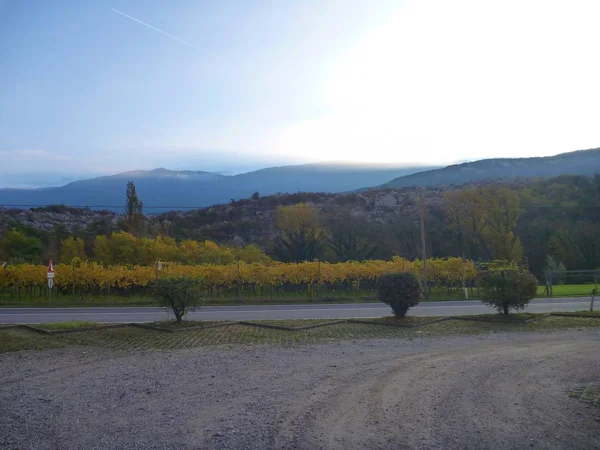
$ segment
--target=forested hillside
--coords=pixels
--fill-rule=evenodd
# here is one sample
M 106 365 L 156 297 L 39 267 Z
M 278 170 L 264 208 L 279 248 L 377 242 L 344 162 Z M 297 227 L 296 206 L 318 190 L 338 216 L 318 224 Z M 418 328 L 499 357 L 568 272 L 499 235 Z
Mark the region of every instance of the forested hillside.
M 582 150 L 545 157 L 484 159 L 477 161 L 451 165 L 443 168 L 435 169 L 402 176 L 394 179 L 386 183 L 378 188 L 397 188 L 413 186 L 458 185 L 470 182 L 485 180 L 513 180 L 517 178 L 539 178 L 554 177 L 564 175 L 592 175 L 600 173 L 600 148 Z
M 156 216 L 145 216 L 134 225 L 114 213 L 72 209 L 59 206 L 26 211 L 0 210 L 0 260 L 12 262 L 43 262 L 49 259 L 65 262 L 75 256 L 104 263 L 149 264 L 157 258 L 191 264 L 205 262 L 241 260 L 264 261 L 268 256 L 276 260 L 295 261 L 318 259 L 330 261 L 385 259 L 398 255 L 411 260 L 422 257 L 419 218 L 422 203 L 427 242 L 427 255 L 433 257 L 463 256 L 475 260 L 512 259 L 525 260 L 537 275 L 541 276 L 547 266 L 571 269 L 600 269 L 600 176 L 564 176 L 546 180 L 472 184 L 451 189 L 423 188 L 422 194 L 415 188 L 371 191 L 348 194 L 302 193 L 251 198 L 190 212 L 171 212 Z

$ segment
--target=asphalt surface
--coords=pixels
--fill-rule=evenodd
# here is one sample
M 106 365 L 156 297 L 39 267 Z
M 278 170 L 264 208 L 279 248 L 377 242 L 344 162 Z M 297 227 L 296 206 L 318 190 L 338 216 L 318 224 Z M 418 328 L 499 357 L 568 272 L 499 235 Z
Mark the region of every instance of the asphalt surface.
M 351 303 L 347 304 L 270 305 L 208 306 L 189 313 L 188 320 L 230 320 L 234 321 L 249 320 L 299 319 L 333 319 L 379 317 L 391 314 L 391 309 L 384 304 L 374 303 Z M 89 321 L 109 323 L 148 322 L 166 320 L 172 317 L 161 308 L 151 307 L 82 307 L 77 308 L 0 308 L 0 323 L 47 323 L 67 321 Z M 468 301 L 450 301 L 422 303 L 409 310 L 409 315 L 420 316 L 441 316 L 491 313 L 496 311 L 476 300 Z M 525 311 L 538 313 L 589 310 L 590 297 L 577 297 L 575 298 L 553 298 L 532 300 Z

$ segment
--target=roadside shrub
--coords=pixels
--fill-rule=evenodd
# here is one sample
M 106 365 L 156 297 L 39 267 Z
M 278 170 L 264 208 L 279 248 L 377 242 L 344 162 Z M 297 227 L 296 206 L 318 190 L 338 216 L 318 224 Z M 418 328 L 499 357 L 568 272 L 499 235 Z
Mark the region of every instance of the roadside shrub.
M 183 317 L 188 311 L 192 311 L 198 308 L 202 304 L 203 300 L 198 282 L 190 278 L 159 278 L 152 283 L 151 287 L 151 291 L 160 306 L 168 310 L 173 312 L 177 322 L 181 322 Z
M 401 318 L 405 316 L 409 308 L 418 304 L 422 295 L 422 287 L 418 278 L 411 273 L 390 273 L 379 276 L 377 283 L 377 291 L 379 299 L 390 306 L 397 318 Z
M 498 311 L 508 315 L 510 310 L 517 310 L 524 309 L 531 299 L 535 297 L 537 289 L 537 280 L 534 275 L 525 270 L 515 269 L 509 270 L 499 270 L 483 271 L 478 274 L 478 282 L 483 302 L 497 309 Z

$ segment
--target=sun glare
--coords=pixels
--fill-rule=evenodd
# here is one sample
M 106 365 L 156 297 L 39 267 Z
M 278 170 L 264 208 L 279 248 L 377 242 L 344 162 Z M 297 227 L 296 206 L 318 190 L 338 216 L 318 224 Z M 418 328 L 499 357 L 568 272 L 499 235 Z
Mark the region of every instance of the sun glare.
M 597 145 L 600 61 L 593 57 L 600 37 L 596 23 L 600 13 L 600 4 L 592 1 L 559 2 L 551 1 L 527 1 L 486 2 L 463 0 L 458 2 L 436 1 L 409 3 L 384 25 L 372 31 L 359 45 L 331 63 L 320 93 L 329 112 L 323 117 L 290 126 L 275 139 L 276 147 L 304 156 L 331 155 L 333 159 L 420 162 L 447 162 L 475 158 L 483 153 L 493 156 L 545 155 Z

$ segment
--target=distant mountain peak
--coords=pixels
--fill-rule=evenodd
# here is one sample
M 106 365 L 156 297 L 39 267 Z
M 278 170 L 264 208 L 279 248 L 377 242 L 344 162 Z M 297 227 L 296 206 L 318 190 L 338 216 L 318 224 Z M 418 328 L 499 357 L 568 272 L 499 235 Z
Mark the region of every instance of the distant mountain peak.
M 379 166 L 354 164 L 350 165 L 326 164 L 317 163 L 307 165 L 272 167 L 233 176 L 227 176 L 212 172 L 184 170 L 178 171 L 162 168 L 124 172 L 119 174 L 78 181 L 54 188 L 25 190 L 19 189 L 0 189 L 0 205 L 36 205 L 63 204 L 70 206 L 101 207 L 120 211 L 125 200 L 126 181 L 135 181 L 138 194 L 149 212 L 157 212 L 173 209 L 194 209 L 228 202 L 232 199 L 248 198 L 255 192 L 265 195 L 280 193 L 315 192 L 337 193 L 354 190 L 366 186 L 378 185 L 399 176 L 422 170 L 427 167 Z
M 215 172 L 202 171 L 182 170 L 174 170 L 163 168 L 157 168 L 149 170 L 135 170 L 118 173 L 114 175 L 110 175 L 108 176 L 121 177 L 136 177 L 159 176 L 167 176 L 190 175 L 201 175 L 212 174 L 216 175 L 223 176 Z

